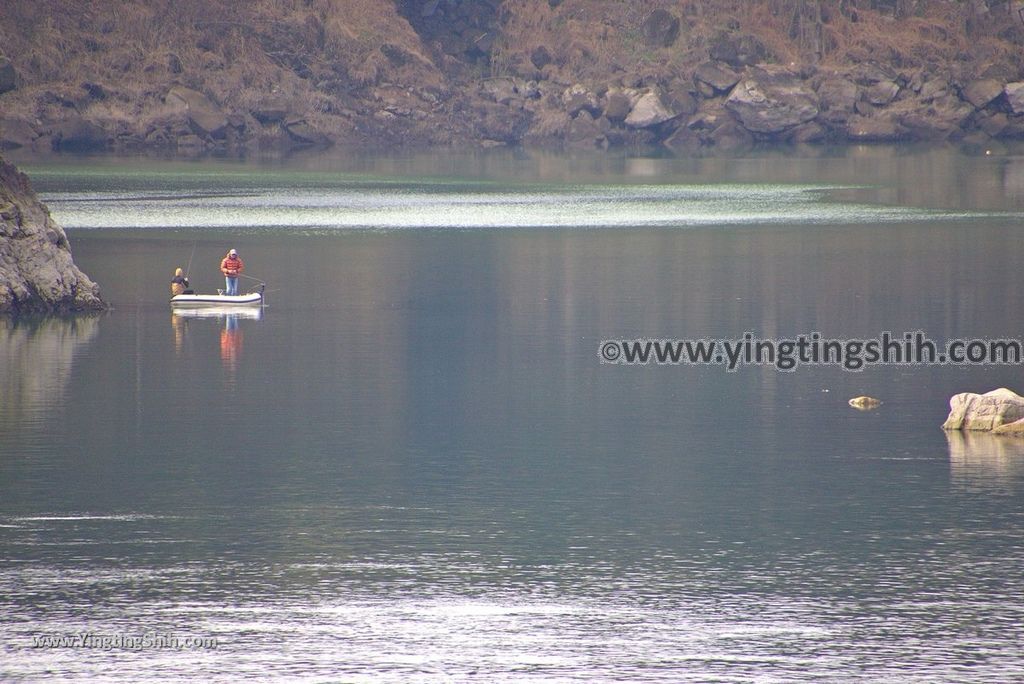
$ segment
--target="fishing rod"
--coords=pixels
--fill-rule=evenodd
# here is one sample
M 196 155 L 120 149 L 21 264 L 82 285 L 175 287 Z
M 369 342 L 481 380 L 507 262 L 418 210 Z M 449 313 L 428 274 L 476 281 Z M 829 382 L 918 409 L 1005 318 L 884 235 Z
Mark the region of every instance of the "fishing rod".
M 260 279 L 247 275 L 243 273 L 239 273 L 237 277 L 241 277 L 249 279 L 259 283 L 259 291 L 261 295 L 265 294 L 266 290 L 266 282 Z M 266 302 L 265 297 L 263 301 L 263 306 L 266 306 Z
M 266 284 L 266 282 L 260 279 L 247 275 L 243 273 L 239 273 L 237 277 L 247 278 L 248 279 L 253 280 L 264 285 Z
M 197 241 L 194 241 L 192 250 L 187 266 L 185 273 L 185 277 L 187 281 L 190 271 L 191 263 L 192 263 L 196 249 Z

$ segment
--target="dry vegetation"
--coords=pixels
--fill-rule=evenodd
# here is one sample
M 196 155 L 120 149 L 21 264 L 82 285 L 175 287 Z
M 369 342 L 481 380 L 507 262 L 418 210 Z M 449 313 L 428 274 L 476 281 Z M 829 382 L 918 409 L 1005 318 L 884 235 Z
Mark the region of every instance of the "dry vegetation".
M 971 3 L 946 0 L 922 0 L 911 4 L 914 13 L 897 17 L 896 3 L 875 2 L 784 0 L 717 0 L 713 2 L 665 0 L 629 4 L 618 0 L 569 0 L 552 9 L 547 0 L 522 0 L 506 13 L 500 52 L 494 66 L 499 73 L 524 60 L 531 50 L 543 44 L 556 53 L 556 62 L 565 79 L 606 76 L 611 72 L 692 66 L 707 59 L 709 46 L 722 35 L 753 35 L 765 46 L 767 60 L 782 63 L 810 63 L 835 67 L 870 61 L 884 62 L 899 68 L 915 68 L 960 62 L 1004 61 L 1018 70 L 1024 66 L 1024 53 L 1019 49 L 1024 35 L 1024 21 L 1003 2 L 996 10 L 980 14 L 970 8 Z M 681 38 L 671 48 L 652 48 L 643 42 L 638 28 L 647 14 L 659 6 L 682 18 Z

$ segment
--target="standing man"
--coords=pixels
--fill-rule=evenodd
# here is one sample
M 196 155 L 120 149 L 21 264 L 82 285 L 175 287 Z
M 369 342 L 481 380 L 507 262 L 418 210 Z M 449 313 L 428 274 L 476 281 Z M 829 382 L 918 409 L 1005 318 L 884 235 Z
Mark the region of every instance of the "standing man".
M 220 269 L 224 275 L 226 280 L 226 290 L 225 294 L 233 296 L 238 295 L 238 275 L 242 272 L 244 265 L 236 250 L 232 248 L 221 262 Z

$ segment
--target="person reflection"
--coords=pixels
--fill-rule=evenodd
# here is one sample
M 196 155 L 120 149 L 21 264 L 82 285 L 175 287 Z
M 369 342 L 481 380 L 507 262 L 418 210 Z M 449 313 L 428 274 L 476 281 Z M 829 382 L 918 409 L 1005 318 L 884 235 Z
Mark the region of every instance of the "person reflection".
M 172 311 L 171 319 L 174 336 L 174 341 L 175 351 L 178 356 L 182 353 L 187 327 L 187 322 L 185 318 Z
M 238 314 L 227 314 L 225 317 L 225 325 L 221 332 L 220 341 L 220 347 L 222 363 L 226 369 L 233 372 L 236 367 L 242 344 L 242 332 L 239 326 Z

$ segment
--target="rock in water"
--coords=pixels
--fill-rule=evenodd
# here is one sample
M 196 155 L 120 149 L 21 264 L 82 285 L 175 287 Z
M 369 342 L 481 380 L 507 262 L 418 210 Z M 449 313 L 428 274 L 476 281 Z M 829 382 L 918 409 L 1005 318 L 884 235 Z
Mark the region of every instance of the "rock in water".
M 878 408 L 882 403 L 881 401 L 875 398 L 867 396 L 859 396 L 849 400 L 849 405 L 854 408 L 864 411 L 872 410 Z
M 99 287 L 75 266 L 65 232 L 51 217 L 47 208 L 38 200 L 26 177 L 12 165 L 0 159 L 0 313 L 30 313 L 34 312 L 57 313 L 84 310 L 97 310 L 106 307 L 99 295 Z
M 1005 387 L 982 394 L 970 393 L 961 393 L 953 396 L 950 400 L 950 412 L 942 428 L 949 430 L 980 430 L 989 431 L 1014 422 L 1024 418 L 1024 398 Z

